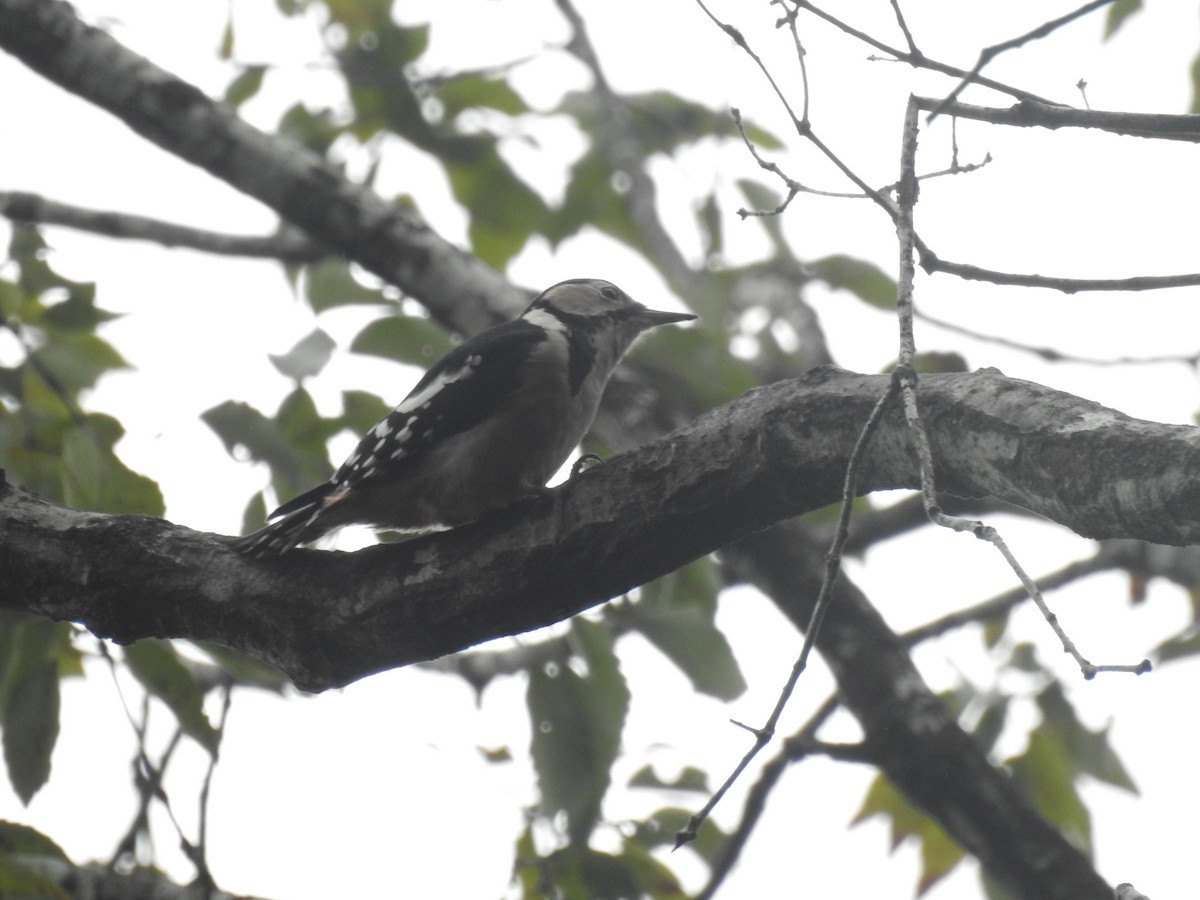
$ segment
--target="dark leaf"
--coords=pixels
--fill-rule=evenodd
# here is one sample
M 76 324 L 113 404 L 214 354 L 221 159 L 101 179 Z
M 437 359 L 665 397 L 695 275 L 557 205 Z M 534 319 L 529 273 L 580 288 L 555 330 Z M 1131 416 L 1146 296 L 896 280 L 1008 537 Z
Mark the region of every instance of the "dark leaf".
M 895 281 L 874 263 L 842 254 L 835 254 L 806 264 L 813 275 L 822 280 L 833 290 L 847 290 L 870 305 L 887 310 L 895 309 L 897 287 Z
M 728 641 L 714 623 L 715 605 L 718 586 L 711 559 L 705 558 L 644 586 L 640 601 L 632 606 L 629 611 L 633 625 L 681 670 L 686 674 L 697 691 L 728 701 L 740 696 L 747 686 Z
M 601 803 L 609 784 L 611 766 L 616 757 L 629 700 L 629 692 L 614 655 L 609 634 L 603 626 L 578 617 L 571 622 L 572 645 L 587 670 L 582 676 L 569 665 L 551 665 L 531 671 L 526 697 L 533 728 L 531 751 L 541 793 L 543 810 L 548 816 L 560 811 L 567 815 L 569 837 L 573 846 L 584 847 L 599 816 Z
M 124 648 L 125 659 L 132 673 L 149 693 L 162 701 L 172 711 L 184 733 L 192 737 L 213 755 L 217 751 L 218 736 L 203 710 L 203 692 L 187 668 L 180 660 L 175 649 L 169 642 L 152 639 L 144 639 Z
M 264 65 L 248 65 L 243 70 L 229 85 L 226 89 L 224 100 L 230 106 L 236 109 L 248 100 L 257 95 L 262 86 L 266 69 Z
M 307 277 L 304 281 L 304 296 L 313 309 L 318 312 L 338 306 L 357 304 L 392 304 L 380 290 L 363 285 L 354 278 L 346 264 L 335 260 L 324 260 L 307 267 Z
M 60 698 L 58 665 L 52 658 L 27 658 L 21 668 L 10 675 L 10 685 L 2 713 L 4 754 L 10 782 L 19 799 L 27 805 L 49 778 L 52 754 L 59 731 Z
M 450 340 L 439 326 L 429 319 L 396 315 L 375 320 L 364 327 L 355 337 L 350 347 L 352 352 L 376 356 L 425 368 L 429 367 L 452 348 Z
M 893 850 L 907 839 L 913 838 L 920 842 L 922 865 L 917 887 L 918 896 L 923 893 L 939 880 L 949 874 L 966 855 L 960 846 L 950 838 L 938 823 L 911 805 L 882 773 L 875 776 L 860 808 L 850 824 L 857 824 L 874 816 L 883 816 L 891 821 L 891 845 Z
M 1030 799 L 1042 815 L 1080 849 L 1090 855 L 1091 849 L 1090 815 L 1075 787 L 1076 768 L 1067 749 L 1058 736 L 1043 728 L 1031 733 L 1028 746 L 1023 753 L 1006 761 L 1016 783 Z

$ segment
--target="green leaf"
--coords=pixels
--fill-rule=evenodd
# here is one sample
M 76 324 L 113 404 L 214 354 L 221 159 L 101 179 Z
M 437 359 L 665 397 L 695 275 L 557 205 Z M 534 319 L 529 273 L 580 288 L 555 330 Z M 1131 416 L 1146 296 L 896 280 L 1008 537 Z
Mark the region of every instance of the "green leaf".
M 650 788 L 654 789 L 688 791 L 703 793 L 709 793 L 708 778 L 706 773 L 694 767 L 688 766 L 683 769 L 674 781 L 669 782 L 665 781 L 659 776 L 651 765 L 647 764 L 633 775 L 628 782 L 630 787 Z
M 31 659 L 13 674 L 2 713 L 4 754 L 11 786 L 23 804 L 27 805 L 49 778 L 52 752 L 58 737 L 60 702 L 58 665 L 52 658 Z
M 628 611 L 634 626 L 689 678 L 695 690 L 728 701 L 740 696 L 747 686 L 728 641 L 715 624 L 714 618 L 718 586 L 712 560 L 705 558 L 642 587 L 641 600 Z
M 125 659 L 132 673 L 149 693 L 159 699 L 172 711 L 184 733 L 192 737 L 211 754 L 216 754 L 219 737 L 203 711 L 203 693 L 187 667 L 181 662 L 174 647 L 168 642 L 155 639 L 144 639 L 124 648 Z
M 658 810 L 644 821 L 638 822 L 632 840 L 647 850 L 659 847 L 674 847 L 679 833 L 687 828 L 693 813 L 682 808 L 667 807 Z M 728 836 L 709 818 L 698 829 L 696 839 L 684 845 L 711 866 L 715 863 L 723 852 Z
M 397 315 L 374 320 L 367 324 L 354 338 L 349 349 L 353 352 L 380 357 L 423 368 L 427 368 L 452 349 L 452 343 L 442 329 L 430 319 Z
M 487 263 L 500 270 L 523 248 L 531 235 L 542 230 L 548 220 L 548 210 L 543 200 L 534 190 L 518 178 L 499 154 L 495 140 L 489 136 L 474 136 L 455 141 L 464 151 L 462 158 L 442 156 L 453 195 L 471 214 L 468 231 L 474 253 Z
M 225 103 L 236 109 L 248 100 L 258 94 L 263 84 L 266 67 L 262 65 L 247 65 L 243 70 L 226 88 L 224 99 Z
M 533 728 L 531 751 L 541 793 L 543 811 L 548 815 L 565 812 L 572 846 L 584 847 L 599 816 L 602 799 L 609 785 L 612 765 L 618 751 L 630 695 L 612 647 L 611 636 L 603 626 L 578 617 L 571 622 L 571 640 L 579 661 L 587 668 L 581 675 L 572 666 L 551 664 L 531 671 L 526 695 Z
M 83 389 L 93 387 L 100 377 L 110 371 L 129 367 L 121 355 L 106 342 L 94 334 L 79 332 L 65 332 L 57 335 L 36 352 L 36 357 L 42 367 L 73 396 Z
M 514 116 L 529 112 L 529 108 L 523 99 L 506 80 L 476 72 L 468 72 L 452 76 L 435 88 L 434 94 L 442 103 L 445 120 L 453 120 L 464 110 L 472 108 L 489 108 Z
M 194 645 L 205 653 L 217 665 L 226 672 L 235 684 L 239 686 L 256 688 L 282 695 L 291 681 L 282 672 L 246 654 L 219 645 L 197 640 Z
M 1104 31 L 1104 40 L 1110 39 L 1116 33 L 1133 14 L 1141 11 L 1143 7 L 1143 0 L 1116 0 L 1108 7 Z
M 566 191 L 561 206 L 549 215 L 541 231 L 554 247 L 586 226 L 593 227 L 637 250 L 641 241 L 640 231 L 630 217 L 624 201 L 614 187 L 615 174 L 603 153 L 594 146 L 572 166 Z
M 1190 81 L 1192 89 L 1192 98 L 1188 110 L 1189 113 L 1194 114 L 1200 113 L 1200 53 L 1193 60 L 1189 69 Z
M 315 444 L 310 440 L 303 452 L 291 443 L 292 437 L 299 437 L 304 431 L 304 405 L 292 393 L 291 404 L 296 408 L 288 412 L 289 400 L 284 401 L 278 419 L 269 419 L 245 403 L 227 401 L 202 413 L 201 417 L 220 438 L 231 455 L 238 456 L 237 448 L 243 447 L 252 459 L 267 463 L 271 469 L 276 488 L 280 496 L 290 496 L 328 477 L 332 469 L 324 444 L 319 441 Z M 324 430 L 313 428 L 318 435 Z M 291 419 L 286 426 L 283 419 Z
M 343 410 L 342 420 L 346 428 L 357 435 L 365 434 L 372 426 L 386 417 L 393 407 L 381 398 L 368 392 L 349 390 L 342 393 Z
M 948 836 L 940 824 L 910 804 L 882 773 L 875 775 L 859 810 L 850 823 L 857 824 L 874 816 L 883 816 L 891 821 L 891 846 L 893 850 L 905 840 L 912 838 L 919 841 L 922 865 L 917 887 L 918 895 L 922 894 L 939 880 L 949 874 L 966 855 L 961 847 Z
M 281 374 L 299 383 L 305 378 L 317 375 L 329 361 L 336 346 L 335 342 L 324 330 L 317 328 L 300 340 L 286 353 L 277 355 L 269 354 L 268 359 Z
M 304 297 L 314 310 L 318 312 L 339 306 L 357 304 L 391 304 L 381 290 L 365 286 L 355 279 L 346 264 L 335 260 L 323 260 L 308 267 L 303 286 Z
M 663 393 L 697 414 L 735 399 L 759 384 L 759 378 L 747 362 L 732 355 L 728 350 L 729 335 L 719 328 L 694 325 L 692 327 L 659 329 L 633 351 L 630 358 L 647 371 L 654 373 L 654 380 Z M 704 378 L 696 378 L 696 372 L 704 372 Z
M 1166 639 L 1155 648 L 1154 655 L 1158 664 L 1186 658 L 1200 653 L 1200 632 L 1186 632 Z
M 1093 731 L 1081 723 L 1058 682 L 1049 685 L 1038 695 L 1037 702 L 1042 714 L 1043 722 L 1041 729 L 1055 736 L 1061 744 L 1077 772 L 1087 774 L 1116 787 L 1122 788 L 1136 794 L 1136 786 L 1108 740 L 1108 728 Z
M 847 290 L 862 300 L 881 309 L 890 310 L 895 308 L 897 289 L 896 282 L 874 263 L 842 254 L 835 254 L 807 264 L 807 268 L 818 278 L 825 281 L 832 290 Z
M 160 488 L 156 482 L 127 468 L 111 449 L 121 432 L 119 423 L 107 416 L 93 415 L 88 417 L 88 425 L 72 428 L 64 437 L 62 449 L 62 478 L 64 500 L 72 507 L 115 514 L 137 514 L 163 516 L 165 505 Z
M 67 862 L 71 861 L 57 843 L 32 827 L 22 824 L 0 820 L 0 858 L 9 855 L 22 855 L 42 857 Z M 10 896 L 1 892 L 0 896 Z
M 1076 773 L 1070 754 L 1058 736 L 1043 728 L 1031 733 L 1028 746 L 1023 753 L 1006 761 L 1014 780 L 1045 818 L 1086 854 L 1091 855 L 1090 815 L 1075 787 L 1074 780 Z

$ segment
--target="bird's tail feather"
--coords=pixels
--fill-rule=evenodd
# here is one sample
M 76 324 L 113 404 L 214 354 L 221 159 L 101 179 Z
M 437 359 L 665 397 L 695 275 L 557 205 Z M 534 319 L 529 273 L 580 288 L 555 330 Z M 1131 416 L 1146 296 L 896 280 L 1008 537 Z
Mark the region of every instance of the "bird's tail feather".
M 325 498 L 332 486 L 322 485 L 282 506 L 274 515 L 281 516 L 262 528 L 248 535 L 231 539 L 229 543 L 236 551 L 252 557 L 264 557 L 284 554 L 299 545 L 317 539 L 329 529 L 317 521 L 325 506 Z

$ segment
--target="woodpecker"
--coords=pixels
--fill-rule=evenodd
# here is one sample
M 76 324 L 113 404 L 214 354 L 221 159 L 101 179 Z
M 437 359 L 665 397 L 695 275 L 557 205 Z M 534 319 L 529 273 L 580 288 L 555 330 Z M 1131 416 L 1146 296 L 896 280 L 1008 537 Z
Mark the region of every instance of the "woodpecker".
M 370 430 L 331 478 L 275 509 L 264 529 L 231 541 L 238 551 L 257 557 L 282 554 L 342 526 L 355 523 L 406 531 L 462 525 L 526 496 L 539 493 L 583 438 L 594 419 L 603 391 L 617 364 L 641 334 L 656 326 L 693 320 L 695 315 L 647 309 L 609 281 L 573 278 L 546 289 L 517 319 L 492 328 L 458 345 L 430 368 L 401 403 Z

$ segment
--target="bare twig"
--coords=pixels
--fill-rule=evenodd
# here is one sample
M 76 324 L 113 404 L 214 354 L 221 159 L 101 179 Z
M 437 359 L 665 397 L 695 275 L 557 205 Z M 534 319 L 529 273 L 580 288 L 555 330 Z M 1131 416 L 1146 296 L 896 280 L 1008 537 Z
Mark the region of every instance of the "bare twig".
M 968 280 L 983 281 L 1000 285 L 1047 288 L 1070 294 L 1086 291 L 1141 291 L 1193 286 L 1200 284 L 1200 272 L 1165 276 L 1134 276 L 1125 278 L 1103 279 L 1076 278 L 1005 272 L 985 268 L 973 265 L 942 260 L 919 237 L 913 236 L 919 253 L 921 268 L 929 274 L 943 272 Z
M 826 557 L 824 576 L 799 655 L 770 715 L 763 726 L 754 728 L 739 722 L 733 723 L 755 734 L 754 743 L 721 786 L 698 813 L 692 816 L 687 825 L 676 837 L 676 849 L 695 839 L 696 831 L 753 759 L 772 739 L 778 721 L 807 665 L 807 661 L 833 597 L 833 589 L 839 576 L 843 548 L 847 540 L 861 463 L 871 438 L 896 394 L 899 382 L 892 378 L 885 393 L 880 397 L 859 434 L 846 466 L 841 506 L 836 533 Z
M 841 704 L 835 694 L 827 698 L 797 733 L 787 739 L 778 753 L 763 766 L 758 778 L 748 791 L 740 821 L 722 845 L 719 855 L 712 863 L 707 883 L 694 896 L 693 900 L 709 900 L 720 887 L 733 869 L 766 807 L 766 801 L 789 766 L 814 752 L 811 744 L 820 728 Z
M 901 186 L 898 192 L 897 231 L 900 249 L 897 307 L 900 329 L 899 361 L 896 370 L 906 420 L 912 440 L 920 474 L 921 492 L 927 515 L 934 524 L 957 531 L 966 531 L 994 545 L 1012 569 L 1059 639 L 1065 652 L 1074 658 L 1085 678 L 1090 679 L 1102 671 L 1142 673 L 1150 670 L 1149 659 L 1133 665 L 1095 665 L 1085 658 L 1059 624 L 1056 616 L 1049 608 L 1036 584 L 1025 571 L 1000 535 L 994 528 L 979 521 L 945 514 L 939 506 L 936 495 L 936 481 L 929 442 L 917 405 L 917 375 L 914 367 L 915 343 L 913 336 L 913 279 L 915 272 L 915 239 L 913 213 L 917 198 L 915 167 L 919 106 L 913 98 L 907 108 L 901 158 Z
M 1018 48 L 1029 42 L 1046 37 L 1066 24 L 1114 1 L 1112 0 L 1092 0 L 1077 9 L 1056 19 L 1048 21 L 1026 33 L 1015 38 L 984 48 L 972 70 L 964 75 L 959 83 L 944 100 L 929 113 L 926 121 L 931 121 L 944 111 L 946 105 L 957 98 L 968 85 L 975 82 L 984 66 L 1001 53 Z
M 1036 356 L 1048 362 L 1067 362 L 1101 367 L 1135 365 L 1181 364 L 1194 367 L 1200 364 L 1200 352 L 1186 355 L 1171 355 L 1136 357 L 1132 356 L 1121 356 L 1109 358 L 1089 357 L 1068 353 L 1053 347 L 1042 347 L 1026 344 L 997 335 L 980 332 L 928 314 L 916 308 L 915 316 L 925 322 L 966 337 Z
M 906 52 L 886 44 L 850 26 L 806 0 L 793 0 L 798 8 L 807 10 L 847 34 L 880 51 L 896 61 L 908 63 L 914 67 L 932 70 L 954 77 L 964 77 L 968 74 L 965 70 L 930 59 L 917 50 Z M 1052 106 L 1050 102 L 1029 92 L 978 75 L 973 82 L 1022 101 L 1031 101 Z

